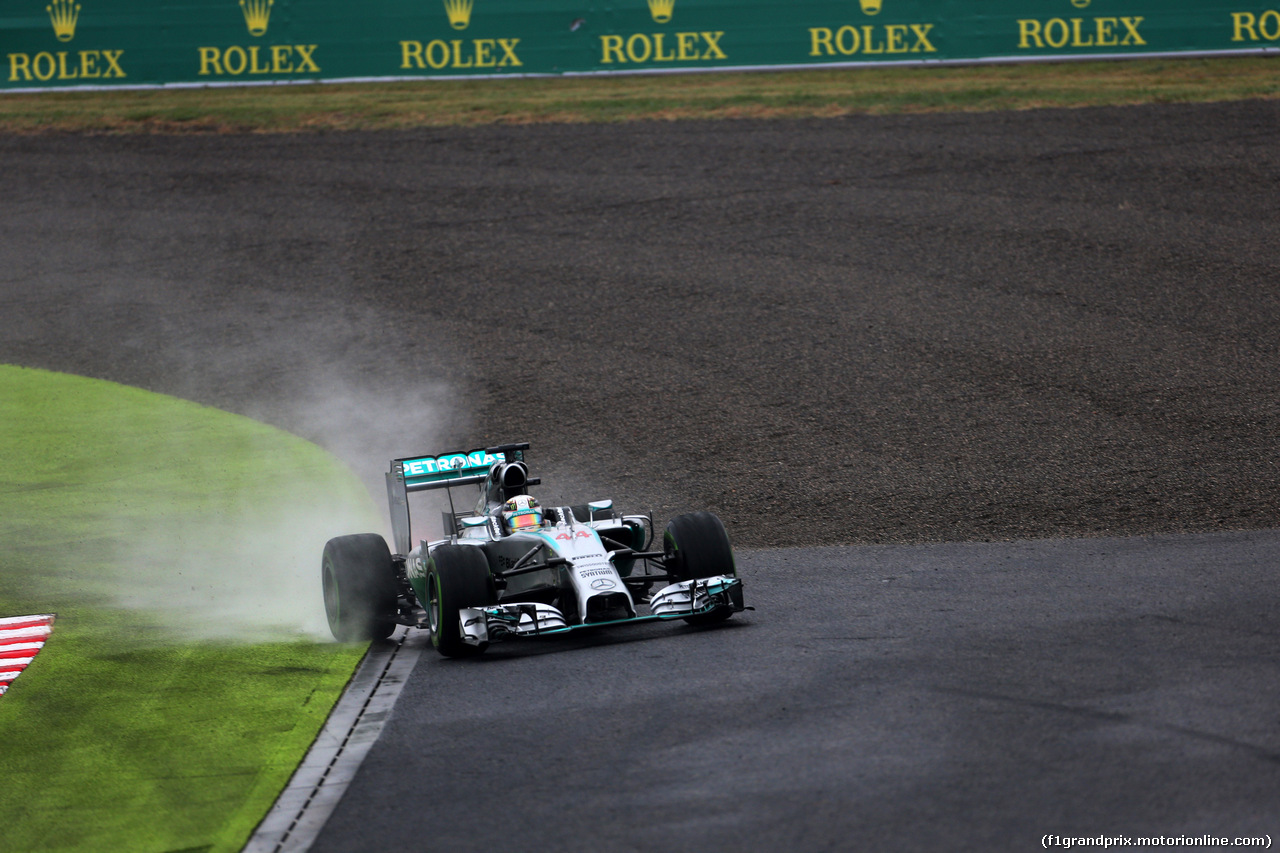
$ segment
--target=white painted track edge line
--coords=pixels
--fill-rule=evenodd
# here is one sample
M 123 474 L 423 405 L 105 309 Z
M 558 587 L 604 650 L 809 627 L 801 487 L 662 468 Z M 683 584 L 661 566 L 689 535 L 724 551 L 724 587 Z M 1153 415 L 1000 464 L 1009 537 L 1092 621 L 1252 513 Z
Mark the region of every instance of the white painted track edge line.
M 315 841 L 379 733 L 427 641 L 428 634 L 400 627 L 387 643 L 371 646 L 311 747 L 270 810 L 243 848 L 243 853 L 305 853 Z

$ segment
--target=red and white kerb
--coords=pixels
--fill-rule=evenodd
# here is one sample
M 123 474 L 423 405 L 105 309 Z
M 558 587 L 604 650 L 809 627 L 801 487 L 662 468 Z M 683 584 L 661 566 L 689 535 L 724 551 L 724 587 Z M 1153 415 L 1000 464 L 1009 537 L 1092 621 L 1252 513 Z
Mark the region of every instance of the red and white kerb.
M 51 633 L 54 615 L 35 615 L 31 616 L 0 618 L 0 696 L 4 693 L 12 682 L 32 661 Z

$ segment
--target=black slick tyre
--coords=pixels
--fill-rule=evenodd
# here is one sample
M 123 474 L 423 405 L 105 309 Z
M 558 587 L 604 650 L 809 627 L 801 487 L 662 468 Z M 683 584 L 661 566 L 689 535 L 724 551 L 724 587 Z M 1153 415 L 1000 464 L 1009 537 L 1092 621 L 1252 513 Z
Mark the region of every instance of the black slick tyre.
M 448 657 L 461 657 L 478 654 L 483 651 L 483 647 L 469 645 L 464 642 L 458 615 L 459 609 L 466 607 L 482 607 L 496 602 L 496 595 L 489 571 L 487 556 L 477 547 L 454 545 L 441 545 L 432 552 L 428 563 L 426 584 L 427 598 L 426 606 L 431 628 L 431 642 L 438 652 Z
M 721 575 L 736 577 L 736 567 L 731 546 L 723 524 L 715 514 L 706 511 L 680 515 L 670 520 L 665 530 L 663 542 L 666 567 L 673 580 L 680 581 Z M 720 622 L 730 617 L 735 612 L 727 607 L 685 618 L 691 624 L 700 625 Z
M 683 580 L 720 575 L 737 576 L 733 554 L 725 528 L 717 516 L 709 512 L 696 512 L 677 516 L 669 521 L 664 534 L 664 552 L 667 569 L 674 579 Z
M 383 537 L 377 534 L 357 534 L 334 538 L 327 542 L 323 551 L 321 571 L 326 616 L 333 636 L 341 642 L 356 642 L 388 638 L 394 629 L 397 608 L 395 570 L 388 547 Z

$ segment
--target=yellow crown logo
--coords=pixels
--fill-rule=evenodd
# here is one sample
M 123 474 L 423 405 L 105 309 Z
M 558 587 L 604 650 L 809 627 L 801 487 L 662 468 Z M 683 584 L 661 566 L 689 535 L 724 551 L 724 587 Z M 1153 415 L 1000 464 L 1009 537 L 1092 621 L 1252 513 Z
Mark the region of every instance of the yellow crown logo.
M 861 8 L 864 14 L 871 15 L 877 15 L 881 10 L 881 0 L 861 0 Z
M 443 4 L 451 26 L 457 30 L 464 30 L 469 24 L 474 0 L 443 0 Z
M 58 40 L 64 42 L 70 41 L 74 38 L 76 25 L 81 5 L 72 3 L 72 0 L 54 0 L 46 9 L 50 17 L 54 32 Z
M 262 36 L 267 32 L 271 10 L 274 0 L 239 0 L 249 33 L 255 37 Z
M 649 9 L 653 19 L 657 23 L 666 23 L 670 21 L 674 10 L 675 0 L 647 0 Z

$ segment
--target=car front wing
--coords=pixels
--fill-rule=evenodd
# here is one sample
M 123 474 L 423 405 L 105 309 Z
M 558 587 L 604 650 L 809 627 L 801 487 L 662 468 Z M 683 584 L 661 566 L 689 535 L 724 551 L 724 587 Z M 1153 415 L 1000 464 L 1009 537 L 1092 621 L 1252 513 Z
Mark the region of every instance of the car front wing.
M 570 625 L 560 610 L 553 606 L 540 603 L 512 603 L 460 609 L 459 614 L 462 640 L 470 646 L 483 647 L 490 643 L 513 638 L 554 636 L 585 628 L 684 618 L 725 611 L 740 612 L 744 609 L 741 579 L 729 576 L 714 576 L 673 583 L 656 592 L 649 601 L 649 614 L 618 620 Z

